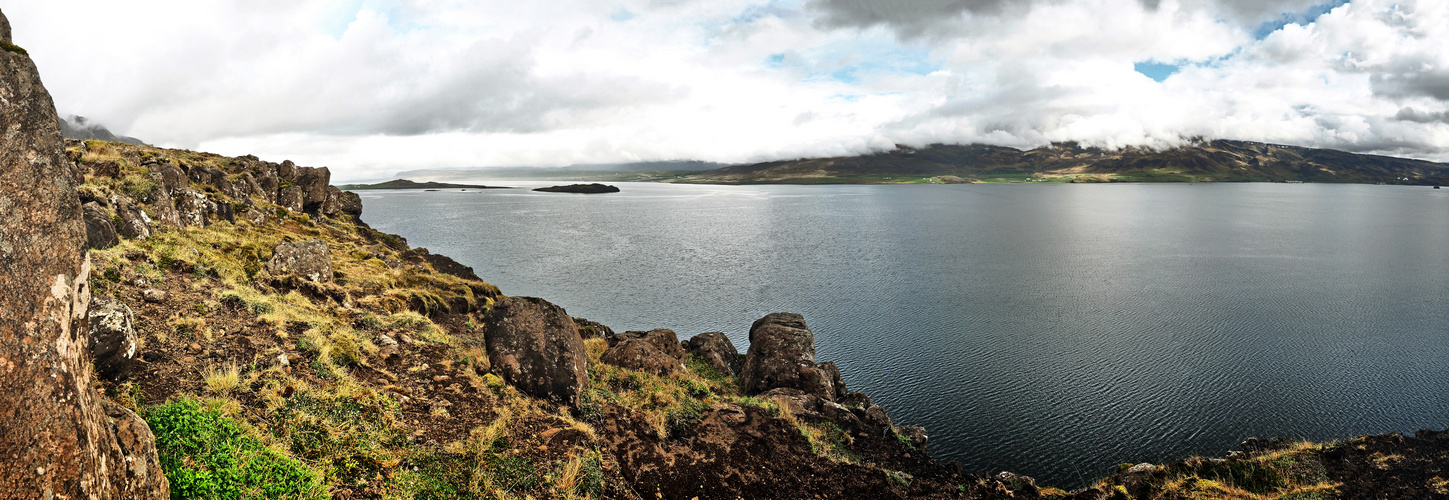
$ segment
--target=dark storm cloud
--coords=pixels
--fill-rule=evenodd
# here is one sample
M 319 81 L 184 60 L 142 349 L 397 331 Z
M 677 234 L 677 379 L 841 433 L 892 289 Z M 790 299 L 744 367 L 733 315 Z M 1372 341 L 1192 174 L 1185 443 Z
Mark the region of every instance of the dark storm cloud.
M 1062 0 L 812 0 L 806 5 L 819 14 L 817 25 L 827 28 L 865 28 L 885 25 L 902 38 L 909 39 L 924 36 L 965 35 L 965 25 L 960 22 L 964 16 L 1002 16 L 1019 14 L 1038 4 L 1061 3 Z M 1262 23 L 1280 19 L 1287 15 L 1299 13 L 1318 5 L 1329 5 L 1341 2 L 1320 0 L 1185 0 L 1184 9 L 1207 9 L 1250 28 Z M 1144 9 L 1155 10 L 1161 6 L 1160 0 L 1136 0 Z
M 1396 120 L 1418 123 L 1449 123 L 1449 112 L 1432 112 L 1420 111 L 1411 107 L 1406 107 L 1399 110 L 1395 117 Z
M 1373 73 L 1369 78 L 1375 95 L 1384 97 L 1395 98 L 1430 97 L 1443 101 L 1449 101 L 1449 69 L 1435 68 L 1429 64 L 1415 63 L 1403 64 L 1398 68 L 1389 68 L 1385 71 Z

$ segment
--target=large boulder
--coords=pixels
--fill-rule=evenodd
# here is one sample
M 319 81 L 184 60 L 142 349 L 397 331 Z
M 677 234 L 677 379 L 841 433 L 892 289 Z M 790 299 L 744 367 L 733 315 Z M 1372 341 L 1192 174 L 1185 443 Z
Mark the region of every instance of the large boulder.
M 280 164 L 274 164 L 274 168 L 278 179 L 282 184 L 289 185 L 294 184 L 296 180 L 298 170 L 295 164 L 289 160 L 285 160 Z
M 721 332 L 708 332 L 695 336 L 684 342 L 684 347 L 707 365 L 720 373 L 729 377 L 736 377 L 740 374 L 741 364 L 736 348 L 725 334 Z
M 109 248 L 119 243 L 116 230 L 108 213 L 95 202 L 89 202 L 82 206 L 87 236 L 87 248 L 94 249 L 102 249 Z
M 179 222 L 182 227 L 205 227 L 208 222 L 208 217 L 215 209 L 214 205 L 207 196 L 188 187 L 175 191 L 176 208 Z
M 276 202 L 276 204 L 293 211 L 302 211 L 305 198 L 305 193 L 302 187 L 293 185 L 280 189 Z
M 274 247 L 273 256 L 268 262 L 266 266 L 267 271 L 274 276 L 295 275 L 316 282 L 330 282 L 333 277 L 330 252 L 326 243 L 320 240 L 296 242 L 283 242 Z
M 681 362 L 684 353 L 673 330 L 656 329 L 647 332 L 633 331 L 607 337 L 610 348 L 603 353 L 600 361 L 617 366 L 663 375 L 685 371 Z
M 149 237 L 151 233 L 151 221 L 144 211 L 134 204 L 127 198 L 117 195 L 112 195 L 112 205 L 116 207 L 117 216 L 120 220 L 120 224 L 116 229 L 121 236 L 134 239 L 143 240 Z
M 612 329 L 607 326 L 600 323 L 583 318 L 575 317 L 574 320 L 579 330 L 581 335 L 584 339 L 607 338 L 615 335 Z
M 303 192 L 302 209 L 309 213 L 317 213 L 321 210 L 327 199 L 330 177 L 330 171 L 325 167 L 318 168 L 306 167 L 298 167 L 297 172 L 297 177 L 294 185 L 301 188 Z
M 7 132 L 0 146 L 0 210 L 7 214 L 0 218 L 0 493 L 6 498 L 168 499 L 170 489 L 159 465 L 154 440 L 146 424 L 133 413 L 112 404 L 96 391 L 94 376 L 88 356 L 89 261 L 85 249 L 86 229 L 75 185 L 74 164 L 66 158 L 54 104 L 29 57 L 9 50 L 0 51 L 0 130 Z M 10 43 L 8 30 L 0 29 L 0 42 Z M 0 26 L 9 26 L 1 13 Z
M 801 315 L 792 313 L 773 313 L 754 322 L 749 334 L 750 344 L 742 370 L 742 381 L 745 391 L 751 394 L 762 393 L 777 388 L 793 388 L 826 400 L 835 400 L 844 387 L 836 388 L 841 376 L 832 363 L 825 366 L 816 366 L 814 336 Z
M 575 406 L 587 382 L 587 354 L 576 326 L 564 309 L 539 298 L 527 297 L 507 297 L 497 301 L 486 318 L 485 341 L 492 369 L 507 382 L 527 394 Z
M 117 301 L 107 301 L 98 299 L 93 302 L 88 314 L 91 340 L 90 348 L 97 371 L 103 378 L 113 378 L 127 374 L 137 356 L 138 343 L 134 326 L 134 313 L 128 306 Z
M 186 173 L 177 166 L 169 163 L 154 163 L 149 166 L 152 179 L 165 188 L 166 192 L 174 195 L 178 190 L 189 187 L 190 181 Z
M 349 214 L 355 217 L 359 217 L 362 213 L 363 207 L 359 194 L 348 191 L 344 191 L 339 194 L 338 209 L 340 212 Z
M 277 203 L 280 186 L 280 182 L 277 176 L 275 169 L 268 165 L 257 173 L 256 179 L 259 190 L 258 194 L 266 201 L 270 203 Z

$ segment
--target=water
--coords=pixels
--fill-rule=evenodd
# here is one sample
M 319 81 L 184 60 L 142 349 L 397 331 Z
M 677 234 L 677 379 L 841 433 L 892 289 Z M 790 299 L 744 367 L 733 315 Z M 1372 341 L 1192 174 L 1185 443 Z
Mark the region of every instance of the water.
M 750 322 L 775 310 L 803 313 L 816 335 L 820 360 L 836 361 L 850 389 L 865 391 L 901 425 L 924 425 L 931 434 L 931 453 L 979 472 L 1015 471 L 1057 486 L 1078 487 L 1123 462 L 1170 461 L 1196 454 L 1220 455 L 1250 435 L 1328 440 L 1385 432 L 1449 427 L 1449 191 L 1396 186 L 1244 184 L 865 186 L 699 186 L 623 183 L 619 195 L 566 195 L 515 191 L 363 192 L 366 222 L 469 265 L 508 295 L 538 295 L 617 330 L 668 327 L 684 336 L 723 330 L 743 352 Z

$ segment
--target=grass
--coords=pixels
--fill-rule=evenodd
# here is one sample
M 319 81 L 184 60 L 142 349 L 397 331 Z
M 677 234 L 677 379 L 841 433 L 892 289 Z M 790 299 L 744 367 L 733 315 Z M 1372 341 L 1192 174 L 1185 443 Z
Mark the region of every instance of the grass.
M 219 367 L 214 366 L 208 368 L 203 371 L 203 382 L 208 391 L 223 395 L 230 393 L 238 389 L 242 384 L 239 366 L 233 361 Z
M 235 418 L 224 401 L 183 398 L 146 410 L 143 416 L 154 434 L 162 468 L 171 485 L 172 499 L 321 499 L 330 497 L 319 473 L 305 464 L 265 445 L 251 426 Z
M 6 51 L 18 54 L 25 56 L 28 56 L 28 52 L 24 49 L 16 45 L 8 43 L 0 42 L 0 48 L 2 48 Z
M 1331 481 L 1319 456 L 1323 446 L 1304 442 L 1285 449 L 1260 453 L 1246 459 L 1226 460 L 1214 460 L 1194 458 L 1164 467 L 1149 480 L 1149 497 L 1168 500 L 1245 499 L 1260 500 L 1308 500 L 1334 498 L 1339 485 Z M 1115 487 L 1103 482 L 1097 488 L 1110 490 Z

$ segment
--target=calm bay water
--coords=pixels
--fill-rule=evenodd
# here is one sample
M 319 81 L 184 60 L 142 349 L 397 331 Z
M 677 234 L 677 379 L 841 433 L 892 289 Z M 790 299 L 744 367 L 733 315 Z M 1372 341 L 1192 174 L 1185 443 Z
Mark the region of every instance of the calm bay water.
M 837 362 L 850 389 L 864 391 L 900 424 L 927 427 L 934 457 L 961 461 L 972 472 L 1016 471 L 1051 485 L 1079 487 L 1123 462 L 1170 461 L 1196 454 L 1220 455 L 1250 435 L 1326 440 L 1384 432 L 1449 426 L 1449 190 L 1397 186 L 1245 184 L 788 186 L 699 186 L 620 183 L 623 193 L 603 195 L 549 194 L 515 190 L 362 193 L 367 223 L 473 267 L 506 294 L 540 296 L 618 331 L 666 327 L 687 336 L 721 330 L 744 352 L 750 323 L 771 311 L 801 312 L 816 334 L 819 360 Z

